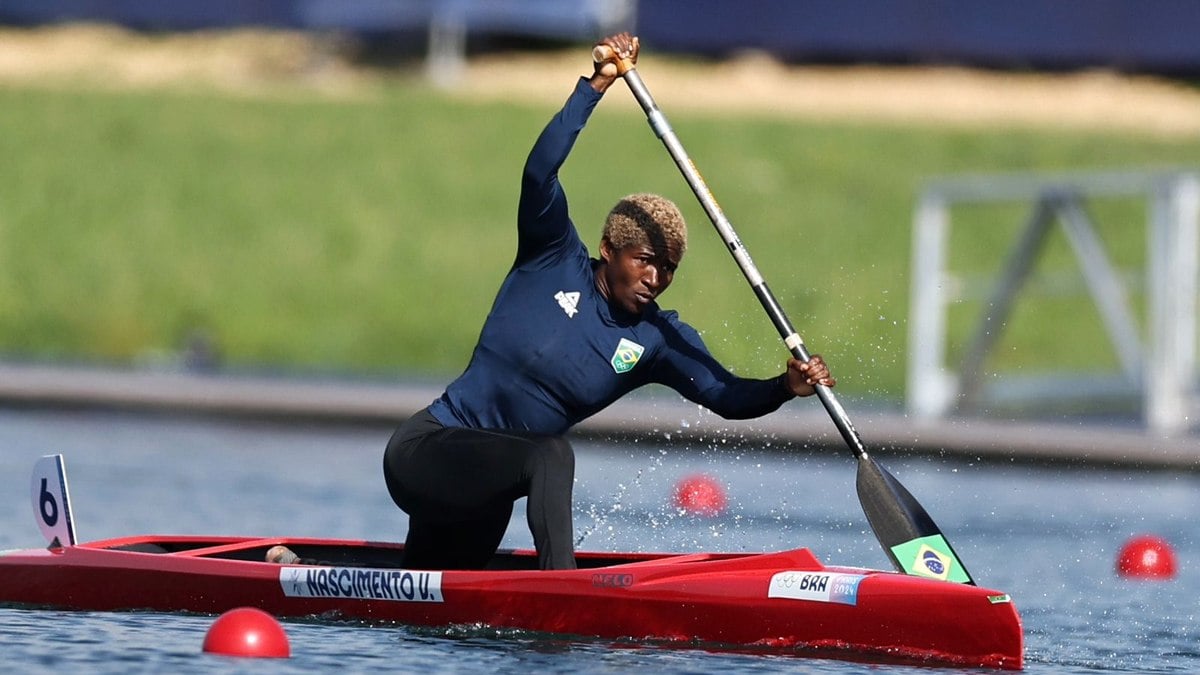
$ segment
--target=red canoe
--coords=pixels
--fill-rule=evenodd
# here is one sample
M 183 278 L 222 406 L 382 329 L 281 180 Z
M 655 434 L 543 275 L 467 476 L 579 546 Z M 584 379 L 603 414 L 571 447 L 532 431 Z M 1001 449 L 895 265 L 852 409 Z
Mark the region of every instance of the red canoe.
M 578 554 L 580 570 L 538 572 L 533 551 L 506 551 L 497 555 L 490 569 L 482 571 L 424 571 L 400 569 L 389 563 L 400 558 L 401 545 L 337 540 L 177 536 L 139 536 L 47 549 L 11 551 L 0 554 L 0 602 L 80 610 L 148 610 L 220 613 L 239 606 L 254 606 L 281 617 L 319 616 L 382 623 L 433 626 L 472 624 L 578 636 L 738 648 L 840 658 L 1011 669 L 1022 668 L 1023 636 L 1018 613 L 1007 595 L 993 590 L 889 572 L 823 566 L 808 549 L 758 554 Z M 283 543 L 302 557 L 323 561 L 317 564 L 283 565 L 262 562 L 269 547 Z
M 1008 595 L 976 586 L 891 572 L 824 565 L 808 550 L 745 554 L 579 553 L 577 570 L 539 571 L 533 550 L 500 551 L 485 570 L 437 571 L 402 569 L 402 544 L 319 539 L 180 536 L 138 536 L 77 544 L 62 456 L 46 456 L 34 468 L 31 496 L 48 548 L 0 552 L 0 603 L 90 611 L 136 610 L 217 613 L 251 605 L 281 617 L 321 617 L 422 626 L 483 626 L 581 637 L 891 662 L 1017 669 L 1023 666 L 1023 635 L 1019 616 Z M 265 563 L 268 550 L 281 543 L 297 553 L 302 564 Z

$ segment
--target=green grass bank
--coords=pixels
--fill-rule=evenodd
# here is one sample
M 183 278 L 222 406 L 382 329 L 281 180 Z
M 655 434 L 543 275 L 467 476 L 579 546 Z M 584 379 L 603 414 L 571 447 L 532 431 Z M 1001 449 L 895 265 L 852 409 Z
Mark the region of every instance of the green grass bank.
M 464 366 L 493 295 L 515 252 L 515 210 L 521 163 L 554 106 L 469 102 L 412 84 L 391 86 L 384 95 L 337 101 L 315 95 L 259 98 L 193 91 L 76 91 L 0 86 L 0 358 L 135 362 L 171 353 L 196 331 L 212 337 L 228 367 L 335 371 L 365 375 L 451 377 Z M 828 356 L 845 391 L 894 398 L 902 396 L 906 351 L 912 211 L 918 188 L 930 177 L 967 172 L 1076 171 L 1200 165 L 1200 140 L 1095 132 L 981 131 L 672 113 L 669 102 L 659 100 L 765 277 L 812 349 Z M 638 113 L 606 101 L 601 104 L 563 171 L 575 221 L 593 246 L 608 208 L 622 194 L 657 191 L 680 203 L 691 226 L 690 249 L 674 285 L 662 300 L 699 328 L 715 353 L 743 374 L 765 376 L 778 372 L 787 352 L 665 152 Z M 1080 282 L 1076 292 L 1040 291 L 1023 297 L 991 366 L 1002 372 L 1113 369 L 1117 361 Z M 1025 218 L 1027 204 L 956 211 L 952 265 L 970 287 L 994 274 Z M 1098 203 L 1092 214 L 1115 262 L 1135 280 L 1144 275 L 1145 206 L 1133 199 Z M 1045 279 L 1080 279 L 1066 242 L 1059 234 L 1037 268 Z M 968 299 L 951 313 L 951 350 L 961 347 L 982 304 Z

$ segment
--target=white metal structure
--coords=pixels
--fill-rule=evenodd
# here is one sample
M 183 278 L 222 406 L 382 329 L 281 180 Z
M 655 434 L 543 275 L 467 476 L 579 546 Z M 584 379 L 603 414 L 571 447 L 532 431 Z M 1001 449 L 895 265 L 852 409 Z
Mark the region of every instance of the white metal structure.
M 311 29 L 345 30 L 369 32 L 425 30 L 428 35 L 426 73 L 435 85 L 448 88 L 458 84 L 466 66 L 468 35 L 505 35 L 575 41 L 588 43 L 619 30 L 633 30 L 636 17 L 636 0 L 297 0 L 295 11 L 302 24 Z
M 1078 174 L 973 176 L 932 181 L 924 187 L 915 210 L 906 402 L 908 411 L 919 418 L 935 418 L 976 406 L 982 395 L 983 365 L 1004 326 L 1013 303 L 1055 221 L 1061 225 L 1121 363 L 1122 387 L 1141 394 L 1145 425 L 1166 435 L 1188 430 L 1200 411 L 1196 390 L 1198 236 L 1200 216 L 1200 172 L 1185 170 Z M 952 205 L 1001 202 L 1030 203 L 1033 211 L 993 285 L 983 314 L 956 370 L 946 366 L 946 313 L 955 296 L 947 264 Z M 1084 207 L 1089 197 L 1144 197 L 1148 203 L 1146 268 L 1149 318 L 1143 346 L 1124 287 Z

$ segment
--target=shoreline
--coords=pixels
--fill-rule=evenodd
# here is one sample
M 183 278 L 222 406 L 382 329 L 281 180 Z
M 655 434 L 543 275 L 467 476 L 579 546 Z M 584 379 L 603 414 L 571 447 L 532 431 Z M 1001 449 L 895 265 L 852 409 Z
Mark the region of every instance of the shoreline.
M 0 363 L 0 408 L 59 410 L 103 410 L 326 424 L 394 426 L 441 395 L 443 384 L 252 375 L 200 374 L 174 370 L 141 370 Z M 978 463 L 1035 463 L 1075 467 L 1200 472 L 1200 434 L 1194 429 L 1176 436 L 1163 436 L 1134 424 L 1067 418 L 1057 421 L 950 417 L 938 420 L 914 420 L 899 410 L 862 408 L 849 401 L 848 412 L 870 453 L 882 457 L 924 456 Z M 846 445 L 820 405 L 792 404 L 759 420 L 727 421 L 669 392 L 643 391 L 628 396 L 573 428 L 571 436 L 611 442 L 623 440 L 669 444 L 717 444 L 723 447 L 748 443 L 788 452 L 847 452 Z

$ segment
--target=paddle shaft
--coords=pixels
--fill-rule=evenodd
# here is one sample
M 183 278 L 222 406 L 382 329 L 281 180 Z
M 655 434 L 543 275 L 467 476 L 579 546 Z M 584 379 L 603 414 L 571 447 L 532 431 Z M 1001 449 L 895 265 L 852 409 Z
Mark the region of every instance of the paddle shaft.
M 699 172 L 631 63 L 618 59 L 616 64 L 625 81 L 647 116 L 650 126 L 665 146 L 749 283 L 753 291 L 793 356 L 805 362 L 809 361 L 810 355 L 802 340 L 768 286 Z M 840 402 L 830 388 L 819 384 L 814 389 L 850 449 L 861 459 L 867 456 L 864 445 Z M 613 58 L 612 50 L 602 44 L 594 49 L 593 57 L 598 63 Z
M 893 477 L 869 455 L 840 402 L 829 388 L 818 384 L 815 390 L 846 443 L 858 460 L 857 491 L 867 519 L 888 556 L 899 571 L 974 584 L 973 580 L 940 530 L 917 500 Z M 703 179 L 644 84 L 630 59 L 620 58 L 609 45 L 598 45 L 593 52 L 595 62 L 613 62 L 647 116 L 650 125 L 667 149 L 752 288 L 792 355 L 805 362 L 810 361 L 810 354 L 763 278 Z

